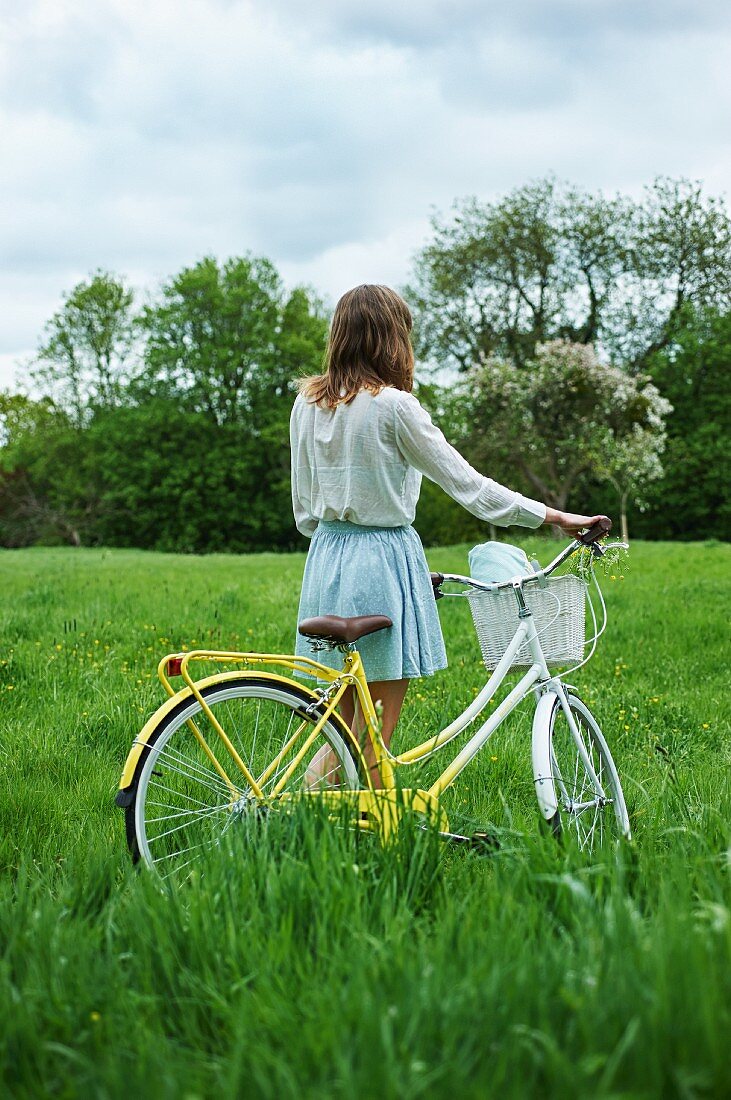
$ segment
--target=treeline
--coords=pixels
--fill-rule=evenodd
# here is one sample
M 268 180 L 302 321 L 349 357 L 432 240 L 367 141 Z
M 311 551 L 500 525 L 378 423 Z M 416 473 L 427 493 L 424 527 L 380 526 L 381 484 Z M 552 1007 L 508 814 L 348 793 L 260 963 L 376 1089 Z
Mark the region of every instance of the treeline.
M 292 522 L 289 482 L 288 423 L 293 379 L 301 372 L 319 370 L 328 325 L 324 309 L 312 293 L 300 288 L 288 293 L 269 261 L 244 257 L 220 264 L 210 257 L 182 271 L 163 286 L 156 302 L 135 312 L 131 293 L 117 278 L 101 272 L 75 288 L 49 323 L 33 371 L 34 384 L 48 395 L 39 401 L 15 394 L 2 397 L 4 437 L 0 518 L 4 546 L 56 541 L 198 552 L 293 547 L 298 537 Z
M 731 355 L 731 224 L 724 204 L 684 181 L 657 181 L 639 201 L 588 194 L 548 180 L 516 190 L 496 203 L 465 202 L 434 223 L 431 239 L 416 259 L 412 286 L 403 291 L 414 311 L 420 397 L 471 462 L 488 474 L 559 507 L 596 507 L 621 515 L 633 534 L 659 538 L 730 538 L 731 516 L 727 490 L 731 459 L 728 374 Z M 321 370 L 329 316 L 318 296 L 309 289 L 286 290 L 271 262 L 247 256 L 221 263 L 208 257 L 163 284 L 152 303 L 138 307 L 122 278 L 100 271 L 71 290 L 42 333 L 27 393 L 0 393 L 0 543 L 7 547 L 58 542 L 199 552 L 289 549 L 304 545 L 291 520 L 288 425 L 296 377 Z M 426 481 L 416 523 L 427 544 L 484 537 L 484 527 Z

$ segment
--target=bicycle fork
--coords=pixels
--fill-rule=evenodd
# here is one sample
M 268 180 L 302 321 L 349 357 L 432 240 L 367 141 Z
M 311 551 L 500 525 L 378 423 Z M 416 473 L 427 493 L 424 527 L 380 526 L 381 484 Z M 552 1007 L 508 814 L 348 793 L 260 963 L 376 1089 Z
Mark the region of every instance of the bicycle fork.
M 594 805 L 602 805 L 610 801 L 599 779 L 571 710 L 565 686 L 559 680 L 551 680 L 548 688 L 539 698 L 534 717 L 532 741 L 532 753 L 536 792 L 542 814 L 547 821 L 551 821 L 559 808 L 554 790 L 558 787 L 563 797 L 566 809 L 572 812 L 580 812 Z M 588 802 L 572 803 L 552 752 L 551 743 L 551 718 L 557 698 L 563 712 L 579 755 L 593 786 L 596 798 Z

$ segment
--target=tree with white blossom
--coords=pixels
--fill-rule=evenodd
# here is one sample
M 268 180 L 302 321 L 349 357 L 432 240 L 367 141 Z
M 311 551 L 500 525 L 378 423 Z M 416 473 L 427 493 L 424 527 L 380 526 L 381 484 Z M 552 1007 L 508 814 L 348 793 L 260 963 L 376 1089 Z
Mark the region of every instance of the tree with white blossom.
M 612 484 L 619 496 L 620 510 L 621 538 L 625 541 L 629 539 L 627 516 L 627 505 L 630 500 L 642 509 L 646 506 L 645 487 L 649 482 L 657 480 L 663 476 L 661 455 L 665 448 L 666 434 L 664 422 L 661 417 L 661 425 L 657 427 L 634 425 L 630 433 L 616 441 L 613 451 L 605 457 L 605 462 L 600 465 L 597 472 Z M 658 404 L 662 403 L 667 412 L 671 410 L 670 404 L 656 392 Z
M 644 485 L 662 475 L 661 455 L 665 441 L 665 418 L 672 408 L 649 380 L 629 376 L 624 370 L 600 360 L 590 345 L 555 340 L 537 345 L 535 357 L 527 370 L 506 359 L 489 358 L 469 373 L 462 388 L 466 450 L 477 467 L 506 477 L 520 475 L 527 489 L 557 510 L 566 510 L 578 481 L 587 474 L 610 482 L 618 492 L 623 536 L 627 535 L 627 502 L 642 503 Z

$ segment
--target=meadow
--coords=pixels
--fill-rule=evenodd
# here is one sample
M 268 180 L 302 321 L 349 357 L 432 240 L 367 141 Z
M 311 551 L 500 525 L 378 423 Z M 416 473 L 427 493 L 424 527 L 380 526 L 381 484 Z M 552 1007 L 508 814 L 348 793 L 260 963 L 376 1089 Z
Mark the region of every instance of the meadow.
M 130 741 L 164 696 L 154 671 L 161 654 L 188 646 L 291 650 L 303 554 L 182 556 L 119 550 L 36 549 L 0 552 L 0 751 L 0 1054 L 3 1094 L 12 1097 L 346 1097 L 499 1096 L 718 1097 L 731 1095 L 731 823 L 731 703 L 728 689 L 731 546 L 710 544 L 634 543 L 627 565 L 604 579 L 610 624 L 595 657 L 574 681 L 601 721 L 620 769 L 634 832 L 633 843 L 588 857 L 542 831 L 531 793 L 529 714 L 516 716 L 461 778 L 458 798 L 481 803 L 503 842 L 493 855 L 438 844 L 432 835 L 406 832 L 392 850 L 308 815 L 272 823 L 244 853 L 235 874 L 224 861 L 181 888 L 162 889 L 130 866 L 115 791 Z M 466 601 L 439 603 L 451 669 L 412 686 L 396 744 L 414 744 L 460 710 L 485 679 Z M 432 568 L 465 572 L 466 545 L 428 551 Z M 534 537 L 521 544 L 545 561 L 555 547 Z

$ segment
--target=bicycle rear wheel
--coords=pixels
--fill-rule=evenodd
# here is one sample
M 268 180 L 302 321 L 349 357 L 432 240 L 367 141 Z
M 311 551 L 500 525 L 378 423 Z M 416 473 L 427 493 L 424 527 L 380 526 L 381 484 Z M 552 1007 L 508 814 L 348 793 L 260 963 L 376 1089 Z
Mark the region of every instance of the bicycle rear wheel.
M 576 734 L 572 730 L 558 695 L 552 694 L 543 698 L 536 713 L 533 737 L 533 766 L 538 800 L 544 815 L 555 833 L 559 835 L 564 832 L 574 836 L 579 848 L 589 852 L 606 841 L 630 837 L 629 819 L 618 772 L 607 743 L 596 720 L 587 706 L 575 695 L 568 695 L 569 709 L 576 727 Z M 602 788 L 602 794 L 598 793 L 584 756 L 591 766 Z
M 259 824 L 270 812 L 293 807 L 309 789 L 359 790 L 361 782 L 346 728 L 332 715 L 315 735 L 314 730 L 325 708 L 312 704 L 312 695 L 295 684 L 242 676 L 207 685 L 200 693 L 263 793 L 257 797 L 195 696 L 187 694 L 151 734 L 138 766 L 133 800 L 126 810 L 127 839 L 134 861 L 141 860 L 163 877 L 176 876 L 209 857 L 211 852 L 231 842 L 247 823 Z M 311 779 L 315 759 L 316 783 Z

